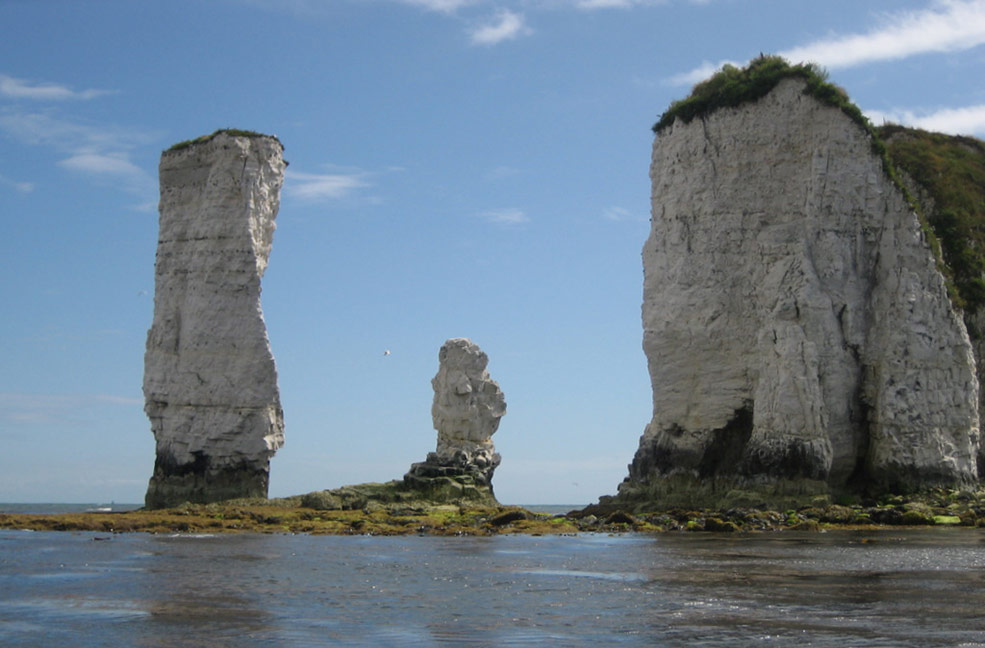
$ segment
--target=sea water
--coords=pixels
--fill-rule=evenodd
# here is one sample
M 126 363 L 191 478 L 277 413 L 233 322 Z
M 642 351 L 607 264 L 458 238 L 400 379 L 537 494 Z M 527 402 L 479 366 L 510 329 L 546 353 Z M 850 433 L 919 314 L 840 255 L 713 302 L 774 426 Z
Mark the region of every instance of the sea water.
M 613 646 L 985 646 L 985 532 L 974 529 L 810 533 L 613 535 L 456 537 L 352 537 L 246 534 L 178 534 L 170 535 L 0 531 L 0 646 L 231 646 Z

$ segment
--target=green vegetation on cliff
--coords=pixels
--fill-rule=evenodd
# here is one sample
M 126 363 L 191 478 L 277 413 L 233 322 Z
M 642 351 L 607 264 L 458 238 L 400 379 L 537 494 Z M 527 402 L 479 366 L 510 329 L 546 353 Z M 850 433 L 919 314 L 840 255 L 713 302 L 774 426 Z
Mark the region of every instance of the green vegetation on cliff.
M 226 134 L 231 136 L 252 137 L 270 137 L 280 143 L 280 140 L 275 136 L 265 134 L 253 131 L 225 128 L 227 129 L 219 129 L 210 134 L 201 136 L 197 138 L 179 142 L 170 147 L 166 152 L 178 151 L 197 144 L 206 143 L 221 134 Z
M 652 129 L 657 133 L 668 127 L 677 119 L 687 123 L 721 108 L 734 107 L 760 99 L 770 92 L 781 80 L 788 78 L 801 78 L 806 84 L 805 92 L 823 103 L 840 109 L 865 129 L 871 131 L 871 127 L 859 108 L 852 103 L 844 90 L 828 81 L 826 71 L 812 63 L 792 65 L 780 56 L 761 55 L 743 69 L 727 64 L 719 71 L 708 79 L 696 85 L 688 97 L 674 102 L 661 116 Z
M 918 184 L 933 204 L 924 206 L 927 218 L 941 244 L 943 257 L 950 271 L 957 295 L 956 304 L 971 312 L 985 305 L 985 174 L 985 142 L 971 137 L 951 136 L 893 125 L 885 125 L 876 130 L 886 144 L 892 163 Z M 969 331 L 976 336 L 984 332 Z
M 973 311 L 985 305 L 985 149 L 985 142 L 969 137 L 955 137 L 892 125 L 875 128 L 842 89 L 828 81 L 826 71 L 813 64 L 791 64 L 781 57 L 762 55 L 743 68 L 727 65 L 708 79 L 696 85 L 688 97 L 672 103 L 652 129 L 658 134 L 678 120 L 687 123 L 722 108 L 733 107 L 758 100 L 767 94 L 783 79 L 798 78 L 805 82 L 805 93 L 845 113 L 870 136 L 873 152 L 881 158 L 887 176 L 899 187 L 918 216 L 941 272 L 945 277 L 951 302 L 959 309 Z M 904 171 L 931 199 L 933 205 L 921 204 L 898 176 L 897 169 Z M 985 332 L 971 331 L 975 337 Z

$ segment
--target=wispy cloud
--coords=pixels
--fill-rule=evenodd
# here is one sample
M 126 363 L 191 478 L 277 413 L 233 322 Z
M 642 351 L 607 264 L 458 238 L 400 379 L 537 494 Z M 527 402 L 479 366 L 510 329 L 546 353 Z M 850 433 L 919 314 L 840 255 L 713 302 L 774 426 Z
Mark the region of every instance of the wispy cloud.
M 81 412 L 101 404 L 131 407 L 143 406 L 143 399 L 109 394 L 37 394 L 2 392 L 0 396 L 0 421 L 21 424 L 42 424 L 76 422 L 76 416 Z
M 599 9 L 608 9 L 612 8 L 619 9 L 624 9 L 639 6 L 649 5 L 666 4 L 668 0 L 578 0 L 575 5 L 580 9 L 592 10 Z
M 896 60 L 925 53 L 962 51 L 985 43 L 985 0 L 938 0 L 928 9 L 885 14 L 878 26 L 865 33 L 833 36 L 779 52 L 779 55 L 793 62 L 814 62 L 828 68 L 845 68 L 881 61 Z M 740 66 L 744 63 L 724 59 L 717 63 L 705 62 L 693 70 L 670 77 L 668 83 L 674 85 L 693 84 L 706 78 L 727 63 Z
M 123 135 L 112 130 L 79 123 L 70 119 L 57 116 L 51 111 L 25 111 L 15 108 L 9 107 L 0 112 L 0 131 L 27 144 L 57 146 L 68 148 L 87 146 L 103 148 L 122 144 L 125 139 Z
M 41 100 L 48 101 L 85 100 L 94 98 L 109 93 L 109 91 L 90 89 L 79 91 L 73 90 L 66 86 L 52 83 L 34 82 L 20 79 L 6 75 L 0 73 L 0 97 L 12 99 Z
M 717 63 L 713 63 L 708 61 L 703 61 L 701 65 L 689 71 L 669 77 L 665 82 L 669 85 L 693 85 L 711 76 L 725 65 L 728 64 L 741 67 L 743 63 L 731 60 L 722 60 Z
M 29 193 L 33 191 L 35 187 L 33 183 L 22 181 L 17 181 L 0 174 L 0 186 L 4 186 L 12 188 L 22 193 Z
M 126 176 L 140 176 L 144 174 L 143 170 L 138 167 L 129 160 L 126 153 L 118 152 L 109 153 L 89 152 L 79 152 L 57 163 L 58 165 L 72 170 L 101 175 Z
M 525 35 L 532 33 L 531 29 L 526 25 L 524 16 L 509 10 L 501 10 L 492 21 L 474 28 L 470 33 L 471 42 L 476 45 L 490 46 Z
M 612 206 L 603 210 L 602 217 L 606 220 L 617 222 L 644 221 L 648 219 L 634 213 L 627 209 L 617 206 Z
M 985 104 L 967 107 L 957 108 L 945 108 L 930 112 L 919 113 L 911 110 L 880 111 L 874 110 L 866 112 L 867 117 L 875 124 L 890 122 L 937 132 L 967 135 L 973 134 L 978 135 L 985 134 Z
M 459 9 L 475 3 L 475 0 L 397 0 L 401 3 L 416 6 L 430 11 L 434 11 L 442 13 L 453 13 Z
M 935 52 L 949 52 L 965 50 L 985 43 L 985 0 L 939 0 L 931 10 L 909 11 L 887 16 L 885 24 L 867 33 L 833 37 L 781 52 L 780 55 L 794 62 L 813 61 L 830 68 L 850 67 L 871 62 L 901 59 L 914 55 Z
M 530 220 L 522 210 L 515 208 L 488 210 L 482 213 L 480 216 L 490 223 L 505 225 L 517 225 L 526 223 Z
M 491 169 L 483 175 L 483 179 L 489 182 L 493 182 L 518 175 L 522 174 L 524 172 L 519 168 L 506 165 L 502 165 Z
M 285 176 L 285 192 L 299 199 L 313 201 L 342 199 L 350 196 L 357 191 L 372 185 L 365 179 L 367 174 L 363 172 L 349 173 L 329 173 L 323 174 L 305 173 L 288 170 Z
M 130 155 L 135 148 L 151 143 L 156 138 L 152 134 L 111 126 L 88 124 L 47 111 L 26 111 L 9 106 L 0 111 L 0 133 L 29 145 L 48 147 L 63 157 L 56 163 L 61 167 L 73 172 L 86 174 L 98 178 L 111 179 L 115 185 L 131 193 L 146 197 L 156 191 L 156 180 L 147 172 L 132 161 Z

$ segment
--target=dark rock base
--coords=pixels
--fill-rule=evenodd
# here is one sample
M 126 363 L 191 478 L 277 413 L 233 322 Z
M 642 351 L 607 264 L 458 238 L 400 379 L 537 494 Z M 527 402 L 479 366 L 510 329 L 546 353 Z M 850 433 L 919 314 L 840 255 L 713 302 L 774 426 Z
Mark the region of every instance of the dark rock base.
M 267 498 L 270 468 L 260 469 L 245 465 L 216 469 L 212 468 L 206 458 L 198 457 L 194 463 L 181 465 L 158 459 L 145 496 L 145 509 L 173 508 L 186 502 L 204 504 L 239 498 Z
M 410 469 L 404 476 L 403 483 L 406 488 L 421 493 L 422 498 L 443 501 L 451 499 L 463 499 L 486 502 L 492 504 L 496 503 L 492 485 L 492 476 L 500 461 L 499 455 L 470 457 L 465 452 L 457 453 L 451 460 L 443 460 L 434 452 L 428 454 L 426 461 L 413 464 Z

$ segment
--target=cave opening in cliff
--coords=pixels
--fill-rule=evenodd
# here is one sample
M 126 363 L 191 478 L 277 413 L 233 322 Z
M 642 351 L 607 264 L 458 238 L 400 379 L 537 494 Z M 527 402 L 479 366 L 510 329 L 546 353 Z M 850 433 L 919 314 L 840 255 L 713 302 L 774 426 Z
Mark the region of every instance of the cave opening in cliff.
M 712 431 L 712 441 L 705 449 L 698 467 L 699 475 L 704 478 L 727 473 L 734 473 L 742 458 L 752 434 L 753 426 L 753 408 L 752 403 L 748 403 L 734 412 L 734 417 L 723 427 Z

